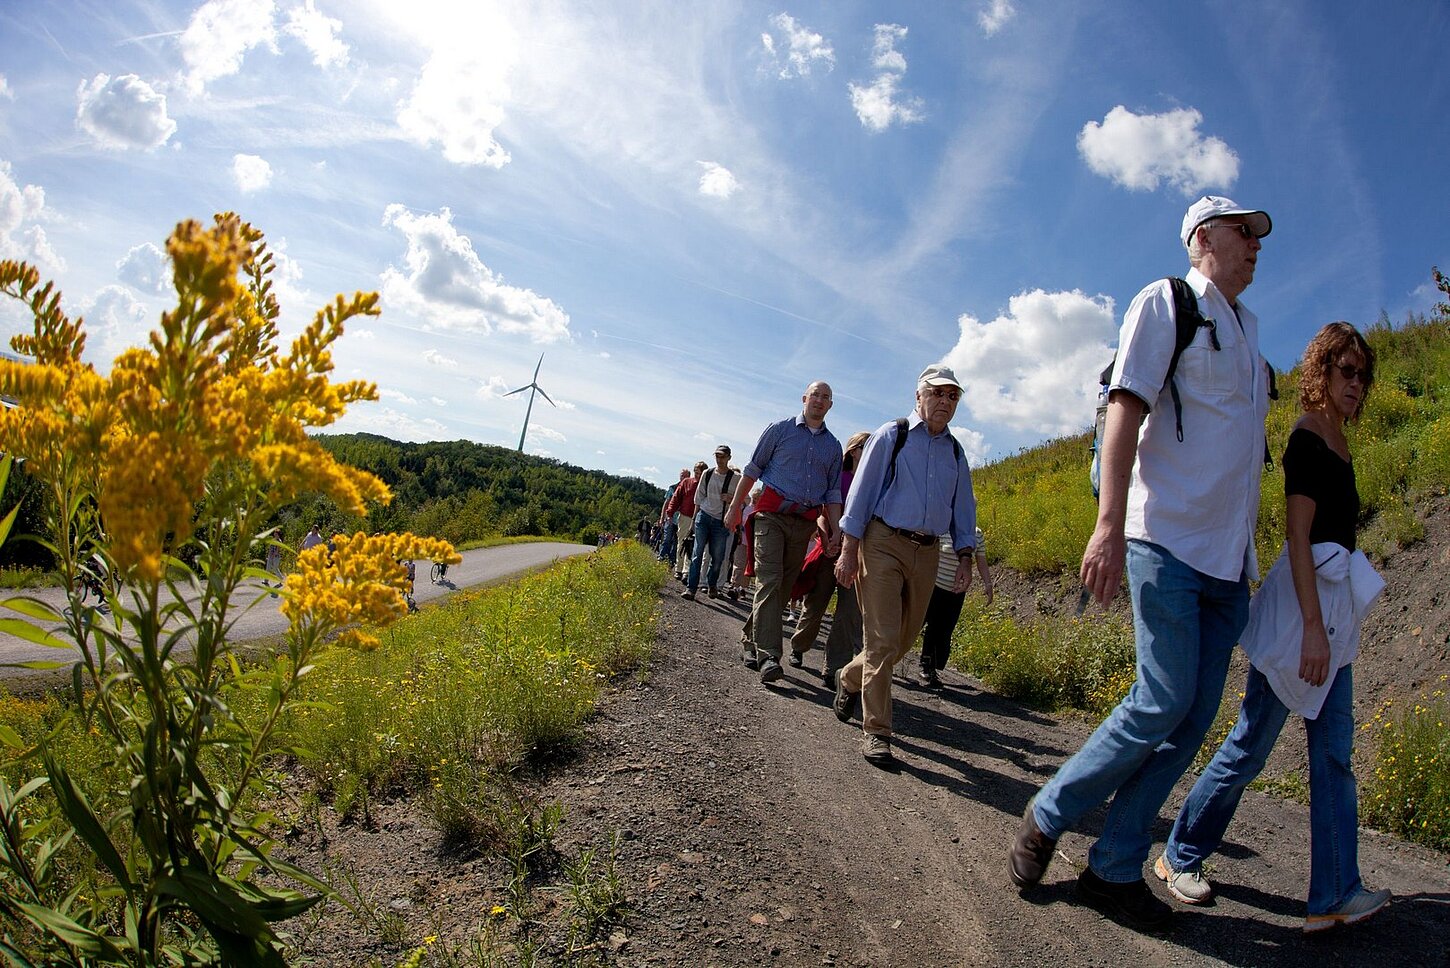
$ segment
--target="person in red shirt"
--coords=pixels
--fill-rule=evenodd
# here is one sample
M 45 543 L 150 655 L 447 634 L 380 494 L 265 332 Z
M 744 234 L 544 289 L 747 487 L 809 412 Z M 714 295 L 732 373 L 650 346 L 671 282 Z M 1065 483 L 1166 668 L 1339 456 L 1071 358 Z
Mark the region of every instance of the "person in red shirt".
M 689 550 L 687 546 L 693 534 L 696 509 L 695 492 L 701 476 L 708 466 L 701 460 L 694 467 L 693 477 L 680 482 L 665 508 L 666 517 L 678 513 L 677 540 L 677 549 L 675 575 L 681 582 L 685 581 L 689 565 Z

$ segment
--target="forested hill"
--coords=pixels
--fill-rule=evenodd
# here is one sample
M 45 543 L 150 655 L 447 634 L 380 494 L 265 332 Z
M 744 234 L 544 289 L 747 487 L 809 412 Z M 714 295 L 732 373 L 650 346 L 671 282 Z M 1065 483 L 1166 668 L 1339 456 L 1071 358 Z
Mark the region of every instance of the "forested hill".
M 390 506 L 372 510 L 365 526 L 371 530 L 408 529 L 458 542 L 493 535 L 554 535 L 591 543 L 601 531 L 633 536 L 642 517 L 656 517 L 665 492 L 644 480 L 588 470 L 547 458 L 526 455 L 507 448 L 464 441 L 406 443 L 371 434 L 320 435 L 316 439 L 342 461 L 374 473 L 391 487 L 394 497 Z M 327 519 L 327 508 L 315 509 Z

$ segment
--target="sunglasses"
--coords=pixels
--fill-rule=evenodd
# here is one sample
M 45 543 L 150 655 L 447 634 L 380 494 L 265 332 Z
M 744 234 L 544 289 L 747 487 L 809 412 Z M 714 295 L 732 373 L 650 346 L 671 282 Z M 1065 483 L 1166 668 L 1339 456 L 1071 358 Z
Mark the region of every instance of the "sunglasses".
M 1214 227 L 1221 227 L 1228 228 L 1235 231 L 1245 240 L 1257 237 L 1246 223 L 1233 223 L 1217 222 Z
M 1362 385 L 1367 386 L 1370 381 L 1370 374 L 1367 370 L 1356 367 L 1350 364 L 1334 364 L 1333 369 L 1338 371 L 1341 376 L 1347 381 L 1357 378 Z

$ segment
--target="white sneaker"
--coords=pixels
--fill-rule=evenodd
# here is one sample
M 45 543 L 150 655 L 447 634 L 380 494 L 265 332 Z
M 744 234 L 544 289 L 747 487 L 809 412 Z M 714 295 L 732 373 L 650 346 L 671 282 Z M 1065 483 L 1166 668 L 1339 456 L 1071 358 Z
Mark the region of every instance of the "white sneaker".
M 1303 927 L 1304 933 L 1312 933 L 1328 929 L 1340 924 L 1352 924 L 1367 919 L 1385 907 L 1391 898 L 1390 890 L 1369 891 L 1362 888 L 1359 893 L 1346 901 L 1333 911 L 1306 917 Z
M 1200 870 L 1175 871 L 1166 860 L 1166 856 L 1161 853 L 1154 865 L 1154 872 L 1159 879 L 1164 881 L 1170 894 L 1182 903 L 1193 905 L 1204 904 L 1213 897 L 1213 887 Z

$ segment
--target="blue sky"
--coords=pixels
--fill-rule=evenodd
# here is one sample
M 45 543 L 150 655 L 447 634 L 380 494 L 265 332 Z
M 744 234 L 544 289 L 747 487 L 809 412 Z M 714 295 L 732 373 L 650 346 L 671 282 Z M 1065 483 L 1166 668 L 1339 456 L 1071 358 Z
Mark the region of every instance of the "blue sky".
M 535 403 L 527 451 L 664 484 L 723 440 L 742 463 L 764 424 L 797 411 L 806 384 L 825 378 L 836 391 L 828 422 L 841 438 L 909 411 L 916 374 L 930 361 L 950 360 L 968 389 L 953 426 L 976 463 L 1088 426 L 1097 372 L 1111 355 L 1122 310 L 1146 281 L 1188 268 L 1178 229 L 1188 203 L 1209 191 L 1270 211 L 1275 223 L 1244 301 L 1260 315 L 1269 361 L 1287 369 L 1318 326 L 1341 317 L 1362 326 L 1432 306 L 1431 264 L 1449 268 L 1450 7 L 1441 1 L 1202 3 L 982 0 L 911 2 L 489 2 L 294 0 L 7 2 L 0 9 L 0 257 L 30 259 L 61 285 L 69 311 L 87 316 L 97 365 L 144 337 L 168 302 L 160 247 L 175 222 L 232 208 L 263 230 L 283 258 L 277 278 L 288 332 L 339 291 L 381 290 L 384 315 L 353 326 L 336 351 L 339 376 L 375 379 L 382 399 L 357 407 L 339 427 L 413 440 L 462 438 L 514 447 L 524 418 L 525 397 L 501 394 L 527 383 L 542 352 L 540 383 L 559 407 Z M 23 325 L 5 306 L 0 332 Z

